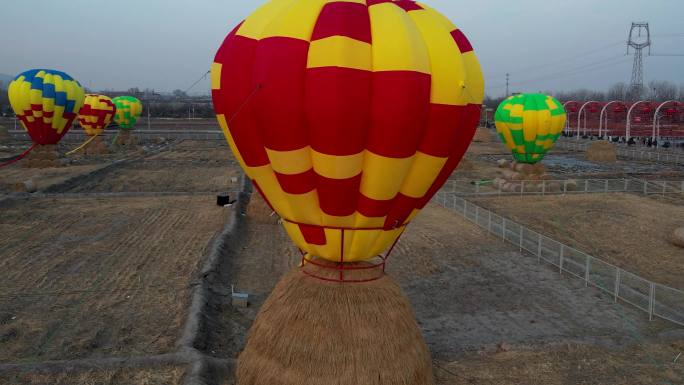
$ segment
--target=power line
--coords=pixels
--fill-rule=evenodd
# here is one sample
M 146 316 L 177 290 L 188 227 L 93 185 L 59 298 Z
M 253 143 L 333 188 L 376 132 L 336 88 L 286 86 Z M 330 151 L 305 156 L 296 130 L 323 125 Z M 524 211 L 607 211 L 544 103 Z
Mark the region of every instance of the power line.
M 629 60 L 626 56 L 622 55 L 615 56 L 600 60 L 595 62 L 589 63 L 569 69 L 548 74 L 533 78 L 529 78 L 521 81 L 512 83 L 510 84 L 518 86 L 544 80 L 550 80 L 574 75 L 586 72 L 594 71 L 605 67 L 623 63 Z M 497 89 L 506 87 L 506 83 L 498 85 L 487 87 L 489 89 Z
M 625 41 L 620 41 L 586 51 L 567 57 L 548 62 L 541 64 L 537 64 L 529 66 L 523 67 L 518 68 L 513 71 L 509 72 L 509 74 L 514 74 L 520 72 L 525 72 L 529 70 L 547 67 L 550 65 L 568 63 L 568 61 L 577 59 L 593 55 L 593 54 L 603 52 L 605 49 L 623 45 Z M 502 77 L 505 75 L 501 75 L 498 77 Z

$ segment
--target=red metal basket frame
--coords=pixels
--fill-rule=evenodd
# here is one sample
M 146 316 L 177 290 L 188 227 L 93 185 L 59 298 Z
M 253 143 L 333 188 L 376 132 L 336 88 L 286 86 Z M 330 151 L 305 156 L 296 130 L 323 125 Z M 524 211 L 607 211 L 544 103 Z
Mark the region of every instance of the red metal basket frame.
M 332 262 L 334 265 L 320 263 L 312 259 L 306 259 L 307 252 L 298 247 L 302 257 L 301 265 L 310 264 L 324 269 L 338 271 L 339 279 L 320 276 L 302 269 L 303 273 L 313 278 L 329 282 L 344 283 L 366 283 L 378 280 L 384 276 L 387 262 L 396 245 L 410 223 L 405 224 L 391 228 L 381 227 L 342 227 L 315 225 L 294 221 L 280 217 L 283 221 L 291 224 L 300 225 L 332 230 L 339 230 L 341 233 L 340 262 Z M 403 229 L 385 255 L 379 255 L 374 258 L 380 258 L 380 262 L 372 264 L 355 266 L 351 265 L 344 261 L 344 240 L 346 231 L 392 231 L 390 230 Z M 364 279 L 347 279 L 344 272 L 379 269 L 380 273 L 375 277 Z

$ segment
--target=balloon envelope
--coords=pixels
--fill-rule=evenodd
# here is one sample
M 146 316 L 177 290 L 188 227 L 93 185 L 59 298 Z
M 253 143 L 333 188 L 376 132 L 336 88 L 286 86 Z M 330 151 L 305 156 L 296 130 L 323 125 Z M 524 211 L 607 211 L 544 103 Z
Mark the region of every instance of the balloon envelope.
M 10 103 L 17 117 L 34 142 L 41 145 L 57 144 L 70 128 L 84 102 L 84 90 L 80 84 L 67 74 L 59 71 L 44 69 L 33 69 L 25 72 L 17 76 L 10 84 L 8 90 Z
M 113 99 L 113 101 L 116 107 L 116 112 L 114 120 L 121 129 L 132 129 L 141 115 L 143 110 L 142 104 L 140 100 L 131 96 L 121 96 Z
M 479 117 L 484 90 L 484 80 L 474 51 L 464 34 L 446 18 L 432 9 L 412 1 L 356 1 L 294 0 L 268 2 L 231 32 L 219 50 L 212 68 L 212 93 L 218 120 L 234 153 L 260 193 L 281 217 L 288 233 L 297 246 L 310 255 L 333 261 L 356 261 L 370 259 L 389 248 L 411 220 L 430 200 L 457 166 L 473 137 Z
M 500 104 L 495 114 L 497 132 L 501 139 L 512 152 L 516 161 L 524 163 L 536 163 L 542 160 L 545 155 L 552 147 L 561 134 L 566 122 L 566 111 L 560 102 L 551 96 L 540 94 L 521 94 L 509 97 Z
M 79 113 L 78 120 L 80 125 L 86 132 L 90 136 L 100 135 L 111 122 L 116 111 L 116 108 L 113 102 L 108 96 L 89 94 L 85 98 L 84 104 Z

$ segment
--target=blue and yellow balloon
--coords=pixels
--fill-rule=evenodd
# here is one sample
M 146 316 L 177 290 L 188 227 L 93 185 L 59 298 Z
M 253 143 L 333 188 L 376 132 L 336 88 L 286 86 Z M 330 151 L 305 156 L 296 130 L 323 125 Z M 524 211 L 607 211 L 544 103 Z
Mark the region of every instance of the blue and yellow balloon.
M 43 145 L 57 144 L 68 131 L 83 105 L 85 93 L 80 83 L 64 72 L 45 69 L 33 69 L 19 75 L 10 83 L 8 91 L 10 103 L 17 117 L 32 139 L 36 144 Z

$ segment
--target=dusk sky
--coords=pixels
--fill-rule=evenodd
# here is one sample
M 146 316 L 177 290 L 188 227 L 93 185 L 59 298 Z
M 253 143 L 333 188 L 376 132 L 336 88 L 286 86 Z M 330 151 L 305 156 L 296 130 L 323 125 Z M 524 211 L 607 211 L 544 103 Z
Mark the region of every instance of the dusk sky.
M 65 71 L 92 89 L 153 88 L 160 91 L 188 88 L 210 68 L 215 52 L 229 31 L 264 1 L 244 0 L 122 0 L 114 1 L 92 0 L 6 0 L 0 10 L 0 73 L 13 75 L 30 68 L 53 68 Z M 618 81 L 629 82 L 633 58 L 625 56 L 628 31 L 632 21 L 647 21 L 651 23 L 654 54 L 684 55 L 684 27 L 681 23 L 681 0 L 576 0 L 572 1 L 512 0 L 463 1 L 451 0 L 425 0 L 427 4 L 442 12 L 464 31 L 474 45 L 485 74 L 488 94 L 497 97 L 505 92 L 505 72 L 511 72 L 512 91 L 566 90 L 579 88 L 604 89 Z M 684 56 L 653 56 L 645 58 L 646 80 L 667 80 L 684 85 Z M 209 93 L 209 80 L 204 80 L 192 89 L 191 93 Z

